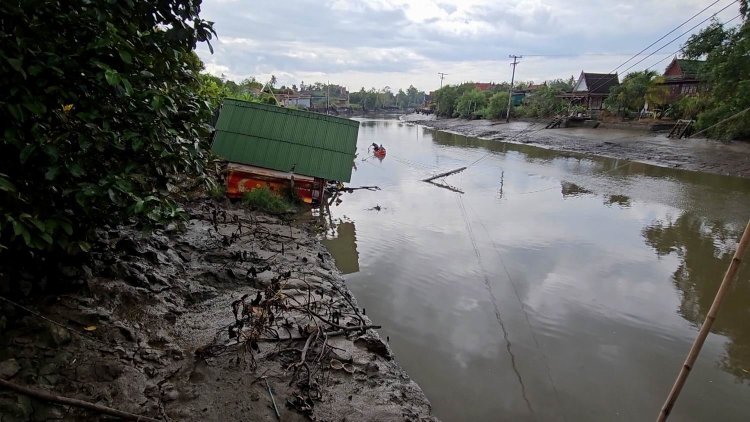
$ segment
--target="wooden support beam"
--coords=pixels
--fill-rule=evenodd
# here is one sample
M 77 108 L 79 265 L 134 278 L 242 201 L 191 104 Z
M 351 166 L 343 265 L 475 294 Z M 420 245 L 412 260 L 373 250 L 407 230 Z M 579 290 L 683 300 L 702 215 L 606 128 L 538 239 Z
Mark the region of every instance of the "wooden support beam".
M 442 173 L 439 174 L 426 179 L 421 180 L 427 182 L 431 182 L 431 181 L 439 178 L 444 177 L 461 172 L 467 169 L 467 167 L 462 167 L 457 169 Z
M 434 183 L 436 182 L 431 181 L 427 181 L 427 183 L 429 183 L 435 186 L 442 188 L 447 189 L 460 194 L 464 194 L 464 192 L 454 187 L 444 184 Z

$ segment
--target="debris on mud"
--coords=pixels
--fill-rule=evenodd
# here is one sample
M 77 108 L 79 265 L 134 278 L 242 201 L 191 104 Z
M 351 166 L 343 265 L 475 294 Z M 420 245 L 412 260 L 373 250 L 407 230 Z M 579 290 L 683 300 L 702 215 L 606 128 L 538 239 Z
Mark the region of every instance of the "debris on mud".
M 33 306 L 0 300 L 0 309 L 9 318 L 0 338 L 0 379 L 152 418 L 178 421 L 273 420 L 371 420 L 376 421 L 431 420 L 429 403 L 420 389 L 396 363 L 387 344 L 380 339 L 374 326 L 346 287 L 329 254 L 306 227 L 228 204 L 199 200 L 185 206 L 191 216 L 184 229 L 159 230 L 146 234 L 129 226 L 101 232 L 101 243 L 93 254 L 93 267 L 80 273 L 85 292 L 46 298 Z M 3 421 L 48 420 L 100 420 L 100 413 L 41 401 L 0 389 L 0 413 Z

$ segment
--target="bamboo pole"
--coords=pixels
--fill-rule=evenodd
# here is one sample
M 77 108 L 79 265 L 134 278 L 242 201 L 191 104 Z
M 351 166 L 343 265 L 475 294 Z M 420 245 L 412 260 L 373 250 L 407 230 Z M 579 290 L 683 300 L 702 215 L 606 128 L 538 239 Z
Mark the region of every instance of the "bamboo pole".
M 666 421 L 671 412 L 693 366 L 697 358 L 715 320 L 722 301 L 729 289 L 737 273 L 746 249 L 750 243 L 750 220 L 747 225 L 728 268 L 700 330 L 692 346 L 664 405 L 661 410 L 656 422 L 662 422 Z
M 126 420 L 132 420 L 148 422 L 161 422 L 160 420 L 123 411 L 77 399 L 55 395 L 48 392 L 20 385 L 1 379 L 0 380 L 0 387 L 10 389 L 20 394 L 40 400 L 58 403 L 65 405 L 74 406 L 83 408 L 105 414 L 122 418 Z

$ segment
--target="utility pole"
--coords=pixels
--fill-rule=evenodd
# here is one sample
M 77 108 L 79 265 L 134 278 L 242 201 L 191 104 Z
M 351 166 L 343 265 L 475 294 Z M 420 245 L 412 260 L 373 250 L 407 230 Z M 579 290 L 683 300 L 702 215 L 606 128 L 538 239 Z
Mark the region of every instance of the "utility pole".
M 506 112 L 506 123 L 509 123 L 509 118 L 512 101 L 513 86 L 514 82 L 514 78 L 516 66 L 519 63 L 517 59 L 522 58 L 522 56 L 510 55 L 508 56 L 514 60 L 511 64 L 513 66 L 512 75 L 509 91 L 509 97 L 508 106 Z
M 440 77 L 440 89 L 441 91 L 443 85 L 443 81 L 444 77 L 447 75 L 446 73 L 438 72 L 438 74 Z M 439 118 L 439 113 L 440 109 L 439 104 L 439 96 L 438 98 L 437 105 L 437 109 L 435 115 L 436 119 Z
M 329 113 L 329 107 L 330 89 L 330 81 L 327 81 L 327 86 L 326 105 L 326 115 L 330 114 Z

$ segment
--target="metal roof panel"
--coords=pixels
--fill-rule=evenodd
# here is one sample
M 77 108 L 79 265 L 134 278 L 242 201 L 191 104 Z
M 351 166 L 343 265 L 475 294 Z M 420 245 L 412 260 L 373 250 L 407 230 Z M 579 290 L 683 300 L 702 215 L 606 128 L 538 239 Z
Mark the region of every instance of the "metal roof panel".
M 232 162 L 251 165 L 281 171 L 290 171 L 294 165 L 295 173 L 332 180 L 350 181 L 353 161 L 356 147 L 359 125 L 357 121 L 305 111 L 290 109 L 270 105 L 231 99 L 227 99 L 222 106 L 217 123 L 212 149 L 218 155 Z

